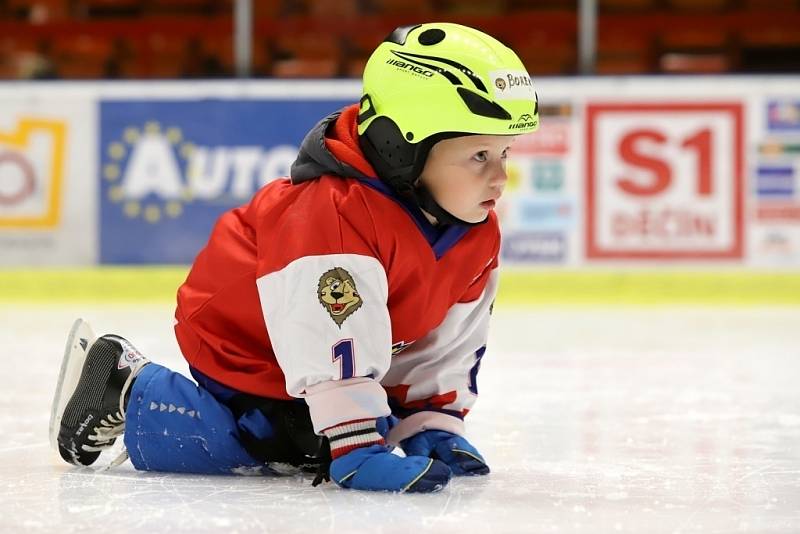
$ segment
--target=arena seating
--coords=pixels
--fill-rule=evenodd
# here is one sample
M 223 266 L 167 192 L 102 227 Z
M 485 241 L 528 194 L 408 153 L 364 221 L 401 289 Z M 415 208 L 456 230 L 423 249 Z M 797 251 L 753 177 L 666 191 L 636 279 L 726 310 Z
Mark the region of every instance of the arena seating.
M 0 79 L 31 78 L 97 79 L 112 78 L 212 78 L 234 75 L 233 31 L 233 0 L 0 0 Z M 302 78 L 359 77 L 370 51 L 396 26 L 427 20 L 449 20 L 479 27 L 511 45 L 536 76 L 577 74 L 577 37 L 578 27 L 577 0 L 330 0 L 253 0 L 254 16 L 252 76 L 257 77 Z M 800 71 L 800 0 L 599 0 L 596 69 L 598 75 L 674 73 L 792 72 Z

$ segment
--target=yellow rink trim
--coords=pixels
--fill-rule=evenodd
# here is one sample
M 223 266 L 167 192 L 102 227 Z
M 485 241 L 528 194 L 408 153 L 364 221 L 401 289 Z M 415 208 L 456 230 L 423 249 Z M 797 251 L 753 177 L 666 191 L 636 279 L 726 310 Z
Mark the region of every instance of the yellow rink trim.
M 649 272 L 635 271 L 619 272 L 554 271 L 532 273 L 506 272 L 501 275 L 501 287 L 498 303 L 518 305 L 674 305 L 688 304 L 756 306 L 765 305 L 800 305 L 800 272 L 769 273 L 765 272 Z
M 0 270 L 0 302 L 95 302 L 99 303 L 114 302 L 174 302 L 177 288 L 184 281 L 189 269 L 186 266 L 157 267 L 103 267 L 80 269 L 52 269 Z
M 604 272 L 559 270 L 526 272 L 506 270 L 502 272 L 498 305 L 508 306 L 593 305 L 669 305 L 692 304 L 719 305 L 800 305 L 800 272 L 689 272 L 635 271 Z M 174 303 L 176 289 L 184 280 L 188 271 L 186 266 L 161 267 L 102 267 L 86 269 L 60 269 L 0 270 L 0 303 L 64 303 L 87 302 L 104 303 L 153 302 Z

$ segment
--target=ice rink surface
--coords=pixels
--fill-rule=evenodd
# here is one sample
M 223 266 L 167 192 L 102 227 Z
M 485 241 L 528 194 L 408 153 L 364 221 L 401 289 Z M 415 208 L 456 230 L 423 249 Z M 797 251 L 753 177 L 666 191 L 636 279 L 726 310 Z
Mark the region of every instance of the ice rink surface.
M 467 419 L 470 438 L 493 468 L 490 476 L 455 480 L 441 493 L 430 495 L 375 494 L 340 490 L 331 484 L 312 489 L 312 476 L 294 477 L 193 476 L 136 472 L 130 464 L 104 471 L 114 454 L 104 453 L 95 469 L 67 466 L 49 446 L 47 432 L 50 404 L 66 335 L 75 316 L 87 318 L 99 333 L 115 332 L 131 339 L 150 359 L 186 371 L 171 330 L 170 306 L 121 307 L 1 305 L 0 324 L 0 532 L 273 532 L 456 533 L 461 532 L 800 533 L 800 309 L 620 309 L 496 310 L 490 342 L 479 377 L 480 400 Z

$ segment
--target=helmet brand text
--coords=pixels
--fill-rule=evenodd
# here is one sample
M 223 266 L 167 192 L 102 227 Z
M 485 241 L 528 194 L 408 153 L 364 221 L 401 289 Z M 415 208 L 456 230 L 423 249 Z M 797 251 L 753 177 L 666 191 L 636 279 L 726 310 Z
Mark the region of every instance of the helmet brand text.
M 531 115 L 526 113 L 521 115 L 516 123 L 509 125 L 508 129 L 514 130 L 519 129 L 523 129 L 534 128 L 538 125 L 538 120 Z
M 389 59 L 386 63 L 397 67 L 403 69 L 422 75 L 429 78 L 433 76 L 434 72 L 430 70 L 426 69 L 410 63 L 393 59 Z
M 531 87 L 532 83 L 529 76 L 522 76 L 514 75 L 509 73 L 507 76 L 507 84 L 509 88 L 513 88 L 517 86 L 524 86 Z

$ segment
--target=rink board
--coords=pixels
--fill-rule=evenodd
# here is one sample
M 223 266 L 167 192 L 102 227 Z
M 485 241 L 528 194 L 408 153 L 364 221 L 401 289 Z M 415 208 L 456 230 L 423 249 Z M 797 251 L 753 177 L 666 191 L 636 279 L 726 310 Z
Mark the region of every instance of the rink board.
M 741 270 L 777 269 L 791 272 L 800 267 L 800 82 L 800 76 L 535 78 L 540 104 L 540 131 L 516 139 L 508 163 L 509 182 L 497 209 L 503 233 L 502 263 L 522 269 L 563 268 L 582 270 Z M 231 80 L 188 82 L 77 82 L 0 84 L 0 266 L 162 265 L 191 263 L 220 213 L 245 203 L 259 187 L 287 173 L 306 131 L 321 117 L 359 99 L 361 84 L 354 80 L 322 81 Z
M 507 269 L 502 271 L 497 305 L 514 307 L 591 305 L 606 306 L 646 306 L 696 304 L 746 306 L 775 305 L 800 306 L 800 274 L 784 272 L 735 272 L 697 271 L 667 272 L 658 270 L 617 272 L 609 271 L 546 270 L 534 272 L 517 269 Z M 0 303 L 102 303 L 106 304 L 147 303 L 173 303 L 177 289 L 186 277 L 187 267 L 173 266 L 169 267 L 106 267 L 65 270 L 40 269 L 0 271 Z

